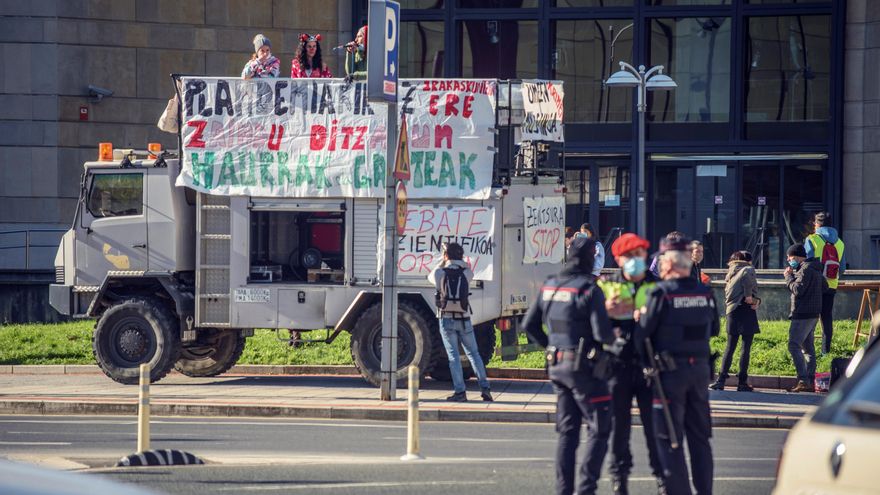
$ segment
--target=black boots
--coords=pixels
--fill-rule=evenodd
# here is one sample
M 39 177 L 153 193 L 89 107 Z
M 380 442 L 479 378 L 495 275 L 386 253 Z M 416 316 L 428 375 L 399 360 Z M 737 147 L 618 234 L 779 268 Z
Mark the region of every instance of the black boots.
M 446 401 L 453 402 L 467 402 L 467 399 L 466 392 L 461 392 L 459 393 L 455 393 L 451 395 L 446 398 Z

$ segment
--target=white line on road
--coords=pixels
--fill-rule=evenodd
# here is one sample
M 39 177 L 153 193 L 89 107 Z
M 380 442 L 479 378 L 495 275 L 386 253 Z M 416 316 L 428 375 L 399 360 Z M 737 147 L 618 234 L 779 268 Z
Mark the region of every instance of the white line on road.
M 298 484 L 284 484 L 268 485 L 225 487 L 217 489 L 223 491 L 259 491 L 282 490 L 309 490 L 328 489 L 351 488 L 388 488 L 414 486 L 438 486 L 491 485 L 497 483 L 490 481 L 418 481 L 416 482 L 369 482 L 337 483 L 313 483 L 297 485 Z
M 17 446 L 62 446 L 73 445 L 69 442 L 14 442 L 0 441 L 0 445 Z
M 773 481 L 777 478 L 771 477 L 714 477 L 712 481 L 759 481 L 764 482 L 769 481 Z M 652 477 L 630 477 L 628 481 L 647 481 L 656 482 L 656 478 Z M 611 481 L 610 477 L 605 479 L 608 481 Z
M 503 439 L 497 438 L 493 439 L 471 438 L 441 437 L 429 437 L 421 436 L 421 441 L 447 441 L 462 442 L 485 443 L 509 443 L 513 442 L 536 443 L 557 443 L 557 439 L 527 439 L 517 438 Z M 382 440 L 406 440 L 408 437 L 383 437 Z
M 164 420 L 153 420 L 150 424 L 189 425 L 231 425 L 254 426 L 290 426 L 348 428 L 402 429 L 406 429 L 406 425 L 378 424 L 324 423 L 308 422 L 258 422 L 252 421 L 248 422 L 242 421 L 186 421 Z M 134 425 L 137 421 L 110 421 L 88 420 L 77 421 L 67 420 L 49 420 L 23 419 L 21 420 L 0 420 L 0 423 L 56 424 L 87 424 L 110 425 Z

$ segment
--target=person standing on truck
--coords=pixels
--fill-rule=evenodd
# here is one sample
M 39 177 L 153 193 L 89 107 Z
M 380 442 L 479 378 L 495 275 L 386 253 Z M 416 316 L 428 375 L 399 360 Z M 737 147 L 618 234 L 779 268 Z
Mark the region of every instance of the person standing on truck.
M 652 391 L 643 374 L 641 363 L 635 351 L 634 335 L 636 324 L 633 311 L 646 305 L 647 294 L 661 280 L 647 269 L 646 257 L 650 242 L 632 233 L 625 233 L 615 240 L 611 247 L 612 254 L 620 269 L 615 273 L 597 281 L 605 296 L 605 304 L 615 336 L 625 340 L 626 344 L 615 363 L 613 376 L 609 383 L 612 397 L 613 427 L 611 442 L 611 457 L 609 468 L 612 478 L 612 493 L 623 495 L 628 493 L 628 479 L 633 463 L 630 445 L 633 397 L 637 403 L 646 438 L 651 469 L 659 484 L 662 484 L 663 472 L 656 446 L 652 418 Z
M 322 35 L 318 34 L 313 35 L 306 33 L 300 34 L 300 42 L 296 54 L 291 63 L 291 78 L 332 78 L 332 75 L 327 65 L 323 63 L 320 43 Z
M 822 271 L 827 283 L 827 287 L 822 294 L 822 307 L 820 319 L 823 337 L 821 350 L 822 354 L 830 353 L 833 333 L 833 306 L 840 275 L 845 271 L 844 256 L 845 243 L 839 238 L 837 230 L 831 226 L 831 217 L 829 212 L 820 212 L 814 215 L 813 221 L 814 233 L 808 236 L 805 243 L 805 250 L 808 258 L 818 258 L 822 266 Z
M 593 271 L 595 251 L 595 242 L 585 237 L 575 237 L 568 250 L 568 262 L 562 271 L 544 282 L 537 300 L 529 308 L 523 320 L 523 325 L 531 340 L 546 349 L 545 356 L 549 376 L 557 397 L 556 430 L 558 434 L 556 457 L 556 494 L 569 495 L 575 493 L 575 465 L 582 421 L 588 422 L 586 451 L 579 469 L 577 494 L 592 494 L 596 492 L 611 430 L 611 398 L 607 385 L 609 364 L 606 355 L 602 350 L 603 344 L 613 344 L 614 336 L 606 310 L 603 292 L 594 283 Z M 549 331 L 549 335 L 544 332 L 545 325 Z
M 712 290 L 691 277 L 692 263 L 690 240 L 683 237 L 676 240 L 664 239 L 660 243 L 659 268 L 662 281 L 648 294 L 646 306 L 637 313 L 640 324 L 636 331 L 636 342 L 640 354 L 647 359 L 654 393 L 653 421 L 664 478 L 662 492 L 677 495 L 692 494 L 681 436 L 686 436 L 695 491 L 700 495 L 712 493 L 713 471 L 713 459 L 710 439 L 712 435 L 708 386 L 711 374 L 710 338 L 719 334 L 719 318 Z
M 258 34 L 253 38 L 254 53 L 243 69 L 241 75 L 242 79 L 263 78 L 274 78 L 279 76 L 280 70 L 280 60 L 271 53 L 271 42 L 264 34 Z
M 443 258 L 428 276 L 428 280 L 436 287 L 435 299 L 438 310 L 439 329 L 448 358 L 454 393 L 446 399 L 452 402 L 467 402 L 466 389 L 460 358 L 459 343 L 463 347 L 466 355 L 478 379 L 482 400 L 489 402 L 493 401 L 490 391 L 490 387 L 485 366 L 479 353 L 473 326 L 470 318 L 471 310 L 468 295 L 473 273 L 463 258 L 464 250 L 460 244 L 452 242 L 444 245 Z
M 345 45 L 346 53 L 345 63 L 346 79 L 350 81 L 353 80 L 365 80 L 367 76 L 367 49 L 368 27 L 369 26 L 365 25 L 358 30 L 355 40 Z

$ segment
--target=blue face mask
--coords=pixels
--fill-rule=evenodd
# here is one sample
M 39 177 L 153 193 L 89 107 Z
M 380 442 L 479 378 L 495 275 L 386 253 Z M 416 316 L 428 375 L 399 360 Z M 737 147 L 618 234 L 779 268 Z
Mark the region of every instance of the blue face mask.
M 645 259 L 640 257 L 634 257 L 636 258 L 631 258 L 624 263 L 623 269 L 624 273 L 630 277 L 639 276 L 645 273 L 647 267 Z
M 793 269 L 797 269 L 800 265 L 800 264 L 798 261 L 794 260 L 789 260 L 788 262 L 789 266 Z

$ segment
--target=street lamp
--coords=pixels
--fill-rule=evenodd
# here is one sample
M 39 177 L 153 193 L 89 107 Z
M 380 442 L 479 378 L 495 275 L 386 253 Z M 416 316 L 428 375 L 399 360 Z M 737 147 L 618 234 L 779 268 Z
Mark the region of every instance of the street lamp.
M 645 158 L 644 154 L 645 140 L 645 124 L 646 98 L 648 90 L 657 90 L 668 91 L 677 87 L 675 81 L 668 76 L 663 74 L 663 65 L 655 66 L 647 70 L 643 64 L 637 68 L 620 60 L 620 70 L 611 75 L 605 82 L 606 87 L 629 87 L 638 88 L 637 106 L 638 116 L 638 147 L 637 151 L 638 161 L 637 234 L 643 237 L 647 237 L 647 211 L 645 185 Z

